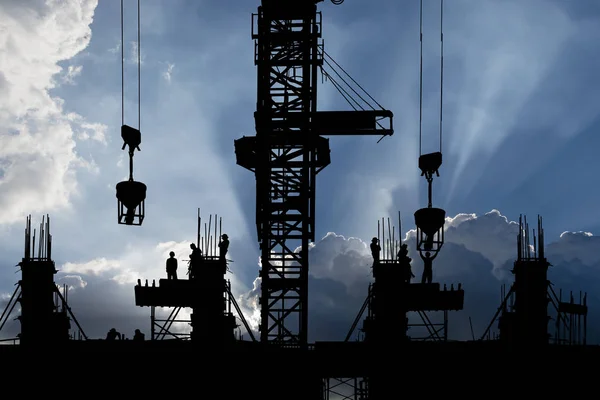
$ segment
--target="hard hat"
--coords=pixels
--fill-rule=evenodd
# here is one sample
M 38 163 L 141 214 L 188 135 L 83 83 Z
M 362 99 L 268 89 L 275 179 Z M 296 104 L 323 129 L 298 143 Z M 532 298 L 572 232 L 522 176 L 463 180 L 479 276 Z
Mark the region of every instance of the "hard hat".
M 377 242 L 378 240 L 378 238 L 374 237 L 372 238 L 372 242 Z
M 228 237 L 228 235 L 226 234 L 222 234 L 222 238 L 227 239 Z

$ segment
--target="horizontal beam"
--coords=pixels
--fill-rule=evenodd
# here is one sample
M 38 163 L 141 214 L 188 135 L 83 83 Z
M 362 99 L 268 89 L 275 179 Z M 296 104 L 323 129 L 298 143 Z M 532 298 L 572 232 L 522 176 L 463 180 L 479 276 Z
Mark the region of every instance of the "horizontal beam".
M 368 111 L 323 111 L 315 112 L 312 117 L 313 126 L 319 135 L 384 135 L 389 136 L 393 135 L 393 113 L 388 110 L 370 110 Z
M 323 136 L 334 135 L 393 135 L 393 113 L 388 110 L 362 110 L 358 111 L 324 111 L 310 112 L 296 111 L 281 113 L 272 112 L 268 113 L 255 112 L 255 123 L 257 132 L 274 131 L 273 136 L 283 137 L 299 144 L 307 134 L 300 131 L 292 133 L 289 131 L 294 129 L 305 130 L 312 129 L 315 134 Z M 272 119 L 277 116 L 277 120 Z

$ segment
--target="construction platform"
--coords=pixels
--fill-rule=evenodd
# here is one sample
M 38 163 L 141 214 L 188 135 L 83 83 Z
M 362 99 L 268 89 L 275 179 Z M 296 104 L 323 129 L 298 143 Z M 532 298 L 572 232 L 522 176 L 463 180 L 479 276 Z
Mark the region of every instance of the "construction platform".
M 196 272 L 197 277 L 190 279 L 160 279 L 158 286 L 152 285 L 148 285 L 148 282 L 143 286 L 139 280 L 134 289 L 135 293 L 135 302 L 136 306 L 162 307 L 187 307 L 191 308 L 196 307 L 208 302 L 221 301 L 226 290 L 227 282 L 224 277 L 227 268 L 225 263 L 217 257 L 205 257 L 200 270 Z
M 452 286 L 449 291 L 445 286 L 442 290 L 439 283 L 421 284 L 423 283 L 413 283 L 402 286 L 398 294 L 407 308 L 407 311 L 458 311 L 463 309 L 464 299 L 464 290 L 460 289 L 454 289 Z
M 405 267 L 396 260 L 381 260 L 373 266 L 373 276 L 375 279 L 374 288 L 376 293 L 385 293 L 384 299 L 390 301 L 395 305 L 402 304 L 402 308 L 407 312 L 430 311 L 458 311 L 463 309 L 464 301 L 464 291 L 459 284 L 456 290 L 452 284 L 449 290 L 445 284 L 442 290 L 440 283 L 406 283 L 405 279 L 407 272 Z

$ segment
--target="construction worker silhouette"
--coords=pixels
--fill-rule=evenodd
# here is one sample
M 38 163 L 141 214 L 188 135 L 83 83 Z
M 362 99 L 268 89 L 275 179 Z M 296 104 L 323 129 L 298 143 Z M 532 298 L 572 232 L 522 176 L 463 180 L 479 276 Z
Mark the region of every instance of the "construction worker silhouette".
M 411 261 L 413 260 L 408 255 L 408 246 L 404 242 L 401 247 L 397 255 L 397 259 L 401 266 L 404 270 L 404 283 L 410 283 L 411 279 L 416 276 L 412 273 Z
M 222 240 L 219 244 L 219 254 L 220 260 L 225 261 L 226 259 L 226 255 L 228 251 L 229 244 L 228 235 L 226 234 L 222 234 L 224 235 L 221 235 Z
M 169 252 L 170 257 L 166 260 L 166 268 L 167 276 L 169 280 L 174 279 L 172 280 L 177 280 L 177 274 L 178 262 L 173 251 Z
M 139 329 L 135 329 L 135 332 L 133 337 L 133 341 L 143 341 L 145 340 L 145 336 Z
M 421 256 L 422 260 L 423 260 L 424 268 L 421 283 L 428 283 L 428 284 L 432 283 L 432 264 L 434 257 L 431 256 L 430 252 L 425 252 L 425 256 Z
M 107 334 L 106 339 L 106 340 L 111 341 L 113 341 L 117 339 L 121 339 L 121 334 L 118 332 L 117 332 L 115 328 L 111 328 Z
M 380 254 L 381 248 L 379 244 L 379 240 L 375 237 L 373 237 L 370 246 L 371 252 L 373 259 L 373 265 L 378 264 L 380 260 Z
M 194 278 L 197 271 L 199 271 L 202 260 L 202 252 L 193 242 L 189 245 L 193 252 L 188 256 L 190 257 L 189 264 L 188 274 L 190 279 Z

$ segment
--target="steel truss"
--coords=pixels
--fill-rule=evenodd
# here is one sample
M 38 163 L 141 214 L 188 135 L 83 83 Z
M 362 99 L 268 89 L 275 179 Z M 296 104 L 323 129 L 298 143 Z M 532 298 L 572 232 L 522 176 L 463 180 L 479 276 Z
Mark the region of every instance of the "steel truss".
M 296 248 L 307 249 L 309 241 L 314 240 L 314 197 L 317 168 L 326 166 L 317 159 L 318 140 L 312 135 L 310 113 L 316 110 L 316 78 L 322 59 L 319 54 L 320 20 L 314 3 L 302 7 L 294 5 L 294 12 L 272 6 L 260 7 L 257 16 L 257 32 L 252 34 L 256 41 L 256 63 L 258 67 L 258 100 L 256 118 L 258 160 L 265 161 L 256 165 L 257 192 L 257 229 L 262 252 L 262 268 L 260 275 L 262 280 L 260 341 L 292 342 L 290 344 L 307 345 L 307 329 L 308 261 L 307 252 L 296 252 Z
M 166 307 L 171 309 L 166 319 L 157 318 L 156 313 L 156 306 L 150 305 L 151 313 L 150 317 L 151 321 L 151 340 L 164 340 L 168 337 L 179 340 L 187 340 L 191 339 L 191 332 L 181 332 L 174 329 L 173 324 L 178 328 L 182 324 L 192 324 L 191 319 L 178 319 L 179 314 L 184 307 Z M 224 301 L 227 306 L 226 313 L 232 315 L 232 306 L 234 307 L 238 316 L 251 340 L 256 341 L 253 333 L 243 313 L 231 291 L 231 284 L 230 280 L 225 280 L 225 296 Z M 242 333 L 238 324 L 237 336 L 241 339 Z
M 323 379 L 323 400 L 368 400 L 368 380 L 358 377 L 347 378 L 337 377 L 329 377 Z
M 177 319 L 180 312 L 183 307 L 173 307 L 166 319 L 162 319 L 156 318 L 156 306 L 151 306 L 151 340 L 164 340 L 167 336 L 167 335 L 175 339 L 186 340 L 190 340 L 191 332 L 179 332 L 171 331 L 174 323 L 180 324 L 183 323 L 191 324 L 191 319 Z M 159 328 L 158 332 L 156 332 L 156 328 Z
M 306 1 L 282 4 L 272 0 L 263 0 L 257 14 L 253 14 L 252 37 L 255 41 L 255 62 L 258 72 L 257 110 L 255 114 L 256 136 L 235 140 L 236 162 L 256 174 L 256 211 L 257 233 L 261 251 L 261 322 L 260 327 L 261 341 L 303 347 L 307 346 L 308 251 L 308 243 L 314 240 L 316 175 L 330 163 L 329 141 L 321 135 L 393 135 L 392 112 L 382 109 L 365 110 L 359 103 L 360 110 L 353 106 L 355 111 L 317 111 L 317 80 L 319 71 L 332 80 L 338 91 L 343 92 L 336 80 L 323 70 L 324 61 L 328 66 L 341 68 L 335 61 L 329 62 L 321 40 L 321 13 L 317 11 L 316 2 Z

